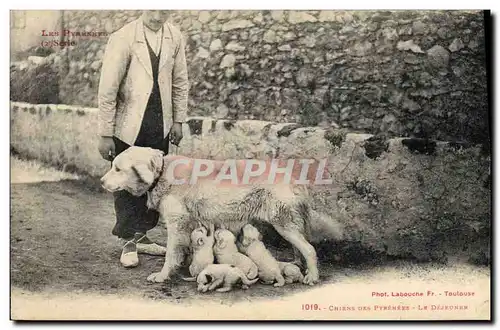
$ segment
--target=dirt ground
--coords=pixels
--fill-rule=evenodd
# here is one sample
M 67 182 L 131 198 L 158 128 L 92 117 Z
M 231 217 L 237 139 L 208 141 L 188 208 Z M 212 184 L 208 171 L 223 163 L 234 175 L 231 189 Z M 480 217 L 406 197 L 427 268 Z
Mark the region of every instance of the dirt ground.
M 176 304 L 211 303 L 229 304 L 244 301 L 271 300 L 299 294 L 314 289 L 299 283 L 279 288 L 257 284 L 245 291 L 237 289 L 229 293 L 198 294 L 193 283 L 188 283 L 176 278 L 165 284 L 154 284 L 146 282 L 146 278 L 151 272 L 160 271 L 164 258 L 141 255 L 139 268 L 125 269 L 119 264 L 120 250 L 118 242 L 110 233 L 114 222 L 114 214 L 111 195 L 96 188 L 85 179 L 65 174 L 11 158 L 11 274 L 12 298 L 40 297 L 62 294 L 76 294 L 109 297 L 132 297 L 150 302 L 157 301 Z M 353 279 L 359 283 L 367 283 L 390 271 L 392 281 L 419 278 L 430 278 L 434 280 L 449 277 L 442 272 L 450 272 L 464 281 L 473 274 L 472 279 L 489 280 L 489 268 L 483 267 L 458 265 L 414 264 L 408 261 L 387 261 L 368 264 L 337 263 L 333 260 L 323 260 L 320 265 L 321 282 L 320 286 L 352 284 Z M 152 231 L 152 238 L 164 244 L 166 236 L 164 230 L 157 228 Z M 291 258 L 290 249 L 273 249 L 282 259 Z

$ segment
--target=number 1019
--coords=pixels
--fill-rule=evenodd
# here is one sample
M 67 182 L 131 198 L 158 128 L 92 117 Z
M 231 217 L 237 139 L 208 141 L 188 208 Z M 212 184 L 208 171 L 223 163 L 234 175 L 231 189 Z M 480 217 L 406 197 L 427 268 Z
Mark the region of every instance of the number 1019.
M 307 310 L 305 311 L 312 310 L 319 310 L 320 308 L 318 304 L 302 304 L 302 310 Z

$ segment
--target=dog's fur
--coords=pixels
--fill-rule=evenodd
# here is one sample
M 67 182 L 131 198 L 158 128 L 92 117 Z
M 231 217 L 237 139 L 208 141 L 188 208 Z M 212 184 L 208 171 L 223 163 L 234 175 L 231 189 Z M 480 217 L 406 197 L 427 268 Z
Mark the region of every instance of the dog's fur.
M 319 281 L 316 251 L 309 241 L 319 232 L 321 237 L 328 236 L 336 239 L 341 233 L 339 225 L 310 209 L 306 187 L 276 182 L 275 184 L 230 185 L 218 184 L 214 180 L 199 178 L 197 185 L 173 185 L 165 173 L 169 163 L 180 158 L 186 159 L 189 164 L 176 166 L 175 178 L 189 178 L 192 160 L 186 157 L 165 155 L 161 151 L 149 148 L 131 147 L 116 157 L 112 163 L 112 167 L 101 179 L 103 187 L 109 191 L 126 190 L 137 196 L 148 193 L 148 206 L 157 210 L 160 214 L 160 220 L 166 226 L 168 238 L 165 263 L 161 271 L 150 275 L 147 279 L 154 282 L 163 282 L 169 277 L 173 270 L 181 264 L 184 259 L 185 248 L 190 245 L 190 234 L 196 225 L 196 219 L 206 225 L 212 223 L 220 227 L 224 227 L 237 235 L 244 225 L 255 219 L 271 224 L 281 236 L 292 244 L 295 251 L 305 258 L 308 273 L 304 278 L 304 283 L 311 285 Z
M 300 268 L 296 265 L 292 263 L 286 262 L 278 262 L 281 273 L 283 276 L 287 284 L 291 284 L 295 282 L 299 282 L 299 283 L 303 281 L 304 277 L 300 270 Z
M 219 292 L 225 292 L 230 291 L 235 284 L 241 283 L 243 289 L 247 289 L 251 285 L 255 283 L 258 279 L 249 280 L 241 270 L 233 265 L 223 264 L 213 264 L 207 266 L 197 277 L 198 288 L 196 289 L 200 292 L 205 292 L 215 290 Z
M 281 273 L 278 262 L 266 248 L 263 242 L 261 241 L 262 237 L 258 230 L 252 224 L 246 224 L 242 229 L 241 235 L 238 244 L 239 250 L 249 257 L 258 267 L 258 276 L 261 281 L 266 284 L 274 284 L 275 287 L 280 287 L 285 284 L 285 280 Z
M 241 270 L 245 274 L 247 278 L 252 279 L 256 278 L 258 274 L 258 267 L 249 257 L 239 252 L 236 243 L 236 238 L 233 233 L 225 229 L 217 229 L 215 233 L 215 239 L 214 252 L 217 263 L 233 265 Z
M 192 260 L 189 269 L 190 275 L 193 277 L 189 278 L 184 278 L 184 280 L 189 281 L 195 281 L 199 273 L 207 266 L 214 263 L 214 255 L 213 248 L 215 240 L 214 235 L 215 230 L 215 226 L 211 224 L 210 228 L 207 228 L 200 223 L 198 227 L 192 231 L 190 236 L 191 240 L 191 246 Z

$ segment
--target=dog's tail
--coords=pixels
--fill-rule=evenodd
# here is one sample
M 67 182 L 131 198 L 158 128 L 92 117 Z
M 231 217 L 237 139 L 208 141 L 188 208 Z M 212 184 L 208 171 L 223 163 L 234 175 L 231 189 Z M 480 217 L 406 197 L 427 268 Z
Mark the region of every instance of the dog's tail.
M 258 268 L 254 263 L 246 275 L 247 278 L 249 279 L 253 279 L 257 277 L 258 275 Z
M 253 284 L 257 282 L 259 279 L 257 278 L 250 280 L 245 276 L 243 274 L 241 277 L 242 282 L 244 285 L 248 285 L 248 286 Z
M 183 280 L 189 282 L 194 282 L 198 279 L 195 277 L 186 277 L 188 278 L 182 277 Z
M 333 240 L 341 240 L 344 235 L 344 229 L 342 225 L 337 221 L 331 217 L 326 214 L 319 212 L 309 208 L 309 224 L 310 237 L 312 241 Z

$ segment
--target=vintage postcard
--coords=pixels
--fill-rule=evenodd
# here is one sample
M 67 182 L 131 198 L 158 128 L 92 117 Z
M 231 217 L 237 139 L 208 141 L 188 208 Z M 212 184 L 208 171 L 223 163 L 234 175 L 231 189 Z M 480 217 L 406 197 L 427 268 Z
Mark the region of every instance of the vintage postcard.
M 215 10 L 193 11 L 155 10 L 14 10 L 10 11 L 10 135 L 11 201 L 10 240 L 11 320 L 361 320 L 491 320 L 491 137 L 490 133 L 491 27 L 489 10 L 413 10 Z

